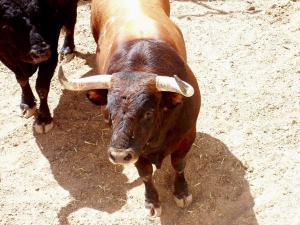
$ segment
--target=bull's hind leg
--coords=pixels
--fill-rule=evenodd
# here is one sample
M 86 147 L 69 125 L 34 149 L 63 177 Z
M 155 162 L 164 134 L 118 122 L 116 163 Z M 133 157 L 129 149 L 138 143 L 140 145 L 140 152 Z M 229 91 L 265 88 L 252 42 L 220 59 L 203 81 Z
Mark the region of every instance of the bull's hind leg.
M 174 190 L 174 199 L 178 207 L 186 207 L 190 205 L 192 201 L 192 194 L 189 193 L 188 189 L 188 185 L 185 178 L 184 174 L 184 170 L 186 165 L 186 155 L 190 149 L 193 143 L 195 138 L 195 134 L 194 134 L 189 137 L 183 140 L 179 147 L 175 152 L 171 154 L 171 162 L 173 167 L 175 171 Z
M 64 57 L 67 63 L 68 62 L 72 60 L 74 56 L 74 51 L 75 47 L 74 40 L 74 33 L 77 16 L 77 6 L 75 6 L 75 7 L 70 15 L 66 21 L 63 28 L 64 28 L 65 34 L 63 45 L 59 52 L 60 55 L 60 59 L 61 61 Z
M 153 173 L 153 168 L 151 163 L 146 159 L 140 157 L 138 161 L 135 164 L 136 167 L 138 171 L 140 177 L 143 181 L 145 186 L 145 208 L 149 211 L 149 215 L 155 217 L 157 217 L 161 216 L 162 211 L 161 202 L 160 204 L 158 193 L 155 187 L 154 187 L 152 175 Z

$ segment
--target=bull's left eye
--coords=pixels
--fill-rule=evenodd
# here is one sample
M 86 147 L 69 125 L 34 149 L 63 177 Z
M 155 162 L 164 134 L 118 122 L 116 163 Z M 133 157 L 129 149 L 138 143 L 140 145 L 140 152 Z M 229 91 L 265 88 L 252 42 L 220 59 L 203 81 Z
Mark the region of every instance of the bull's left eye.
M 150 119 L 153 115 L 154 114 L 153 110 L 150 110 L 145 113 L 145 118 Z

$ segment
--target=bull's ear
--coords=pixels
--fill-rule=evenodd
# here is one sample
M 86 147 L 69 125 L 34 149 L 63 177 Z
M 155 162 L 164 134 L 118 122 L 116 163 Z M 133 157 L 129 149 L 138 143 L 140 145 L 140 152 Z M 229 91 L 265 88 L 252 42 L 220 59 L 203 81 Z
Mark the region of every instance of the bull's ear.
M 86 93 L 88 99 L 93 103 L 97 105 L 106 105 L 107 103 L 107 96 L 108 90 L 106 89 L 94 89 L 96 90 L 91 90 L 87 92 L 87 95 Z
M 163 95 L 164 103 L 164 107 L 170 109 L 172 109 L 176 107 L 177 105 L 182 103 L 182 97 L 184 97 L 180 94 L 172 92 L 165 92 Z

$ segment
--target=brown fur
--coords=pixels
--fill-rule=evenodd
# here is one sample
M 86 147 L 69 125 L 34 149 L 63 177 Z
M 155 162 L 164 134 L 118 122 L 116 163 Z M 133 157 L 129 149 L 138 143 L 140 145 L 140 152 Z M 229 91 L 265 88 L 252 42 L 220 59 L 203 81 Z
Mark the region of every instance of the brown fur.
M 111 88 L 106 93 L 102 90 L 95 90 L 89 91 L 88 96 L 91 101 L 102 106 L 102 111 L 106 120 L 113 130 L 109 152 L 110 160 L 116 163 L 134 162 L 140 176 L 145 184 L 146 208 L 150 209 L 150 214 L 160 214 L 160 204 L 158 194 L 153 184 L 152 177 L 152 163 L 159 169 L 165 156 L 171 155 L 171 160 L 175 171 L 174 196 L 184 203 L 186 198 L 191 197 L 183 171 L 185 167 L 185 158 L 195 138 L 196 132 L 196 122 L 200 107 L 200 91 L 195 77 L 187 64 L 184 41 L 180 29 L 169 19 L 170 9 L 168 0 L 125 0 L 121 2 L 117 0 L 93 0 L 91 21 L 93 34 L 97 45 L 96 61 L 100 73 L 112 74 Z M 191 85 L 195 91 L 194 96 L 187 98 L 178 93 L 167 92 L 161 92 L 156 89 L 155 79 L 157 75 L 164 76 L 173 76 L 174 74 Z M 102 100 L 107 98 L 107 102 Z

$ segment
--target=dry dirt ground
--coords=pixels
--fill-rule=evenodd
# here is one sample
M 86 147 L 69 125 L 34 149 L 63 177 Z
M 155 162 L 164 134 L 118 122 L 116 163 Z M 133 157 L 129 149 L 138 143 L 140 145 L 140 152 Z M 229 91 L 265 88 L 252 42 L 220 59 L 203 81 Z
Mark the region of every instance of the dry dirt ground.
M 32 127 L 34 118 L 26 119 L 19 116 L 20 90 L 12 73 L 0 63 L 1 83 L 0 106 L 0 225 L 36 225 L 146 224 L 179 225 L 187 224 L 220 225 L 300 225 L 300 144 L 300 0 L 244 0 L 202 1 L 197 2 L 172 0 L 171 5 L 172 19 L 180 26 L 185 37 L 189 63 L 197 78 L 201 89 L 203 102 L 198 122 L 197 138 L 187 158 L 186 176 L 195 201 L 187 208 L 181 210 L 174 205 L 172 194 L 173 171 L 168 158 L 164 162 L 162 169 L 155 171 L 154 178 L 163 206 L 163 215 L 159 218 L 152 218 L 146 215 L 144 209 L 144 187 L 134 167 L 121 167 L 112 165 L 108 160 L 106 151 L 111 132 L 104 124 L 99 109 L 87 100 L 84 92 L 71 92 L 62 89 L 55 74 L 51 87 L 49 101 L 56 125 L 48 134 L 34 134 Z M 82 76 L 96 73 L 94 62 L 95 45 L 90 32 L 89 21 L 90 1 L 80 1 L 76 29 L 76 57 L 68 63 L 62 62 L 68 76 L 79 72 Z M 33 87 L 36 76 L 31 81 Z

